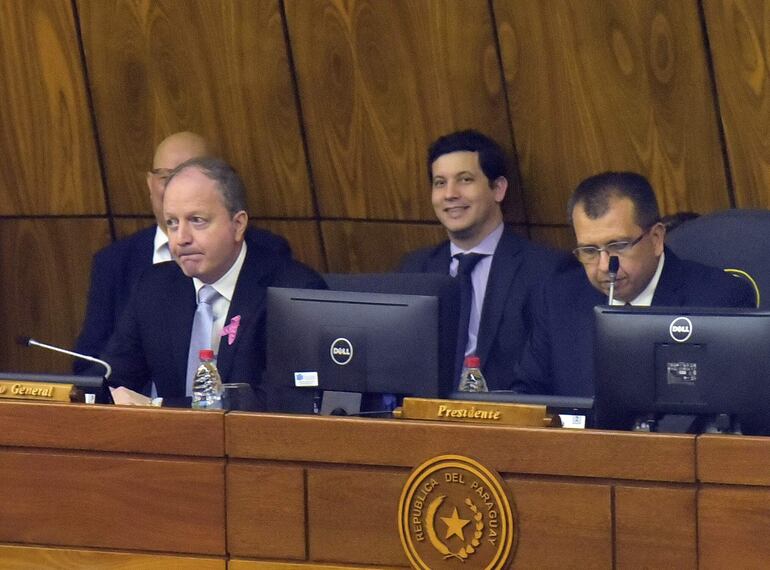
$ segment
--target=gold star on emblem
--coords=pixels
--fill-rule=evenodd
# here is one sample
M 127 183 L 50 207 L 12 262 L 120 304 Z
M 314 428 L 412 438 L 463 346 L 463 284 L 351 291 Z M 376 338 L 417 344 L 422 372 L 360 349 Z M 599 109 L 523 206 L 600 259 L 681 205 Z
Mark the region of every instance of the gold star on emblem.
M 457 508 L 455 507 L 451 517 L 440 517 L 447 526 L 447 530 L 445 540 L 456 534 L 463 542 L 465 541 L 463 531 L 463 527 L 467 525 L 470 521 L 469 519 L 462 519 L 459 517 Z

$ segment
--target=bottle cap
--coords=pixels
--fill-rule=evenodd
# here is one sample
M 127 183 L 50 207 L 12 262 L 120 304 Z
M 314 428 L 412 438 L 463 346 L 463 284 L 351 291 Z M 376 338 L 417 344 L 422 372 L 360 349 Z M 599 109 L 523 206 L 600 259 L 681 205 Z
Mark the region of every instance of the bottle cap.
M 209 349 L 203 349 L 199 351 L 199 358 L 202 360 L 213 360 L 214 358 L 214 354 L 213 350 Z
M 480 358 L 475 355 L 470 355 L 466 357 L 465 356 L 464 365 L 467 368 L 480 368 Z

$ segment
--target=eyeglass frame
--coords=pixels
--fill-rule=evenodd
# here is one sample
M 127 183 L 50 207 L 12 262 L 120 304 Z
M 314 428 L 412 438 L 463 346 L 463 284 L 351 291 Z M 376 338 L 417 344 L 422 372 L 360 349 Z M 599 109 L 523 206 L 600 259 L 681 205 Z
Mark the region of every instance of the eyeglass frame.
M 148 174 L 161 179 L 167 179 L 170 175 L 173 169 L 165 168 L 153 168 L 148 171 Z
M 598 262 L 602 252 L 606 252 L 610 256 L 615 255 L 622 256 L 628 254 L 632 248 L 640 242 L 650 231 L 656 224 L 646 228 L 635 240 L 620 240 L 608 243 L 602 246 L 589 245 L 576 247 L 572 251 L 573 255 L 583 264 L 592 264 Z M 588 260 L 581 259 L 580 253 L 588 250 L 595 250 L 595 254 Z M 619 245 L 624 244 L 617 251 L 610 251 L 610 247 Z

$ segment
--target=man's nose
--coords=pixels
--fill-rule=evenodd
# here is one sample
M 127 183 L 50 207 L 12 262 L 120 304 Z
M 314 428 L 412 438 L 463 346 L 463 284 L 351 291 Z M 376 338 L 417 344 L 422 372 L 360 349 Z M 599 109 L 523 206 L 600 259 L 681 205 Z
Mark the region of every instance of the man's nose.
M 179 223 L 176 233 L 175 232 L 178 244 L 189 244 L 192 239 L 192 233 L 190 230 L 190 225 L 183 221 Z
M 444 191 L 444 198 L 448 200 L 457 198 L 460 196 L 457 184 L 451 181 L 446 184 Z
M 609 260 L 610 254 L 605 250 L 600 250 L 599 252 L 598 267 L 601 272 L 609 272 Z

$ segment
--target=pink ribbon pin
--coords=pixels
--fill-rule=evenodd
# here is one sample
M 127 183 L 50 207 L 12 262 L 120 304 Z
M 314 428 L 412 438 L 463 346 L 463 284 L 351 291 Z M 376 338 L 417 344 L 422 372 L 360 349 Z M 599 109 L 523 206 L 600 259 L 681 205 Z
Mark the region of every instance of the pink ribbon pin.
M 228 345 L 232 345 L 236 338 L 237 332 L 241 318 L 241 315 L 236 316 L 232 317 L 229 324 L 223 327 L 221 334 L 221 336 L 227 336 Z

